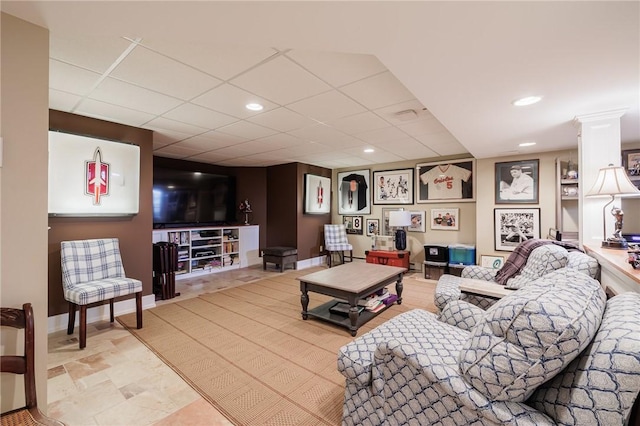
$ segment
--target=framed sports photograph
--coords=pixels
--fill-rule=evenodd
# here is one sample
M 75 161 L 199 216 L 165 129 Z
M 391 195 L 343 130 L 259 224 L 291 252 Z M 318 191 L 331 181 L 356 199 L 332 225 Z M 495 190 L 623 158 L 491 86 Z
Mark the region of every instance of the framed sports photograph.
M 424 163 L 416 165 L 417 185 L 416 184 L 417 203 L 431 203 L 447 201 L 468 202 L 475 201 L 475 187 L 474 183 L 475 165 L 475 159 L 464 159 L 445 162 Z
M 480 266 L 487 268 L 494 269 L 501 269 L 504 264 L 504 256 L 498 256 L 480 255 Z
M 539 159 L 529 160 L 495 163 L 495 204 L 501 204 L 522 203 L 534 204 L 538 204 L 539 180 Z
M 495 251 L 512 251 L 523 241 L 530 239 L 540 239 L 540 208 L 534 208 L 510 209 L 497 208 L 494 211 Z
M 407 227 L 407 231 L 412 232 L 425 232 L 425 211 L 411 211 L 411 226 Z
M 304 199 L 304 214 L 323 214 L 330 213 L 330 207 L 331 197 L 330 193 L 331 189 L 331 179 L 327 177 L 324 177 L 311 174 L 305 174 Z
M 379 219 L 366 219 L 366 235 L 369 236 L 377 235 L 381 232 L 380 231 Z
M 363 216 L 343 216 L 343 222 L 345 226 L 347 234 L 363 235 Z
M 634 150 L 626 150 L 622 151 L 622 164 L 626 171 L 628 176 L 634 185 L 640 188 L 640 149 L 636 149 Z
M 370 214 L 371 211 L 370 198 L 371 189 L 370 184 L 370 169 L 365 170 L 351 171 L 338 173 L 338 213 L 342 215 L 347 214 Z
M 432 230 L 459 230 L 459 208 L 445 208 L 443 209 L 431 209 L 431 218 L 430 222 Z
M 373 204 L 413 204 L 414 169 L 403 169 L 399 170 L 373 171 L 374 193 Z

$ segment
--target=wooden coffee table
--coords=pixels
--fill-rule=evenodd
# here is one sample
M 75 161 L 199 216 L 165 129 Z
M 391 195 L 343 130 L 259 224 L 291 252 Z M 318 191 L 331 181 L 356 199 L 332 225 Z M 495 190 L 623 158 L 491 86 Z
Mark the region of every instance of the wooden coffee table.
M 349 329 L 352 336 L 356 336 L 358 328 L 381 312 L 387 309 L 390 305 L 378 312 L 374 313 L 366 310 L 358 312 L 358 301 L 395 282 L 396 293 L 398 297 L 396 303 L 401 305 L 403 288 L 402 277 L 407 268 L 359 262 L 353 262 L 303 276 L 298 278 L 300 282 L 302 313 L 303 320 L 307 320 L 311 316 Z M 333 300 L 308 311 L 309 298 L 308 292 L 313 292 L 335 297 L 342 300 Z M 330 308 L 340 301 L 347 301 L 350 306 L 348 316 L 330 312 Z

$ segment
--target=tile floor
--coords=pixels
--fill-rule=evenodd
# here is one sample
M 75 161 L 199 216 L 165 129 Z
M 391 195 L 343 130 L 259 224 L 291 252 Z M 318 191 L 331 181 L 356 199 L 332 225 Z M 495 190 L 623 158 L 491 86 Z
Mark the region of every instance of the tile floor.
M 65 329 L 48 335 L 48 415 L 64 422 L 69 426 L 100 425 L 116 426 L 171 425 L 193 425 L 220 426 L 233 425 L 228 420 L 116 321 L 111 325 L 107 320 L 87 325 L 87 347 L 83 350 L 78 349 L 77 326 L 74 335 L 68 336 Z M 182 293 L 178 297 L 164 301 L 156 301 L 157 305 L 171 303 L 201 294 L 248 283 L 278 272 L 270 266 L 267 271 L 262 271 L 262 264 L 252 267 L 180 280 L 176 280 L 176 291 Z

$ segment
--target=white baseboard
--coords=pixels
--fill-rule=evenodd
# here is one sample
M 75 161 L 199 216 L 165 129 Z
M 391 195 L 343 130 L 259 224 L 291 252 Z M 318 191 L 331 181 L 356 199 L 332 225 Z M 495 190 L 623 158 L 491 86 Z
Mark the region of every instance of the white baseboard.
M 321 266 L 326 264 L 326 256 L 323 255 L 323 256 L 307 259 L 301 261 L 297 261 L 296 266 L 297 269 L 304 269 L 309 268 L 315 266 Z
M 109 321 L 109 304 L 105 304 L 87 309 L 87 324 L 104 320 Z M 48 318 L 48 333 L 54 332 L 67 329 L 69 315 L 65 313 Z M 135 302 L 135 298 L 132 298 L 114 303 L 114 316 L 128 314 L 136 311 Z M 143 296 L 142 301 L 143 310 L 152 308 L 156 306 L 155 301 L 155 294 Z M 77 312 L 75 325 L 79 327 L 79 312 Z

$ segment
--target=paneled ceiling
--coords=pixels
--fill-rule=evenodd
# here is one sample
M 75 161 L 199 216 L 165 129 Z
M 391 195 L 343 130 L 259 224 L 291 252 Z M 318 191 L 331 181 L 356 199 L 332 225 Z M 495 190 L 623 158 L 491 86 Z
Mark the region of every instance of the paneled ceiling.
M 256 2 L 1 2 L 2 11 L 50 29 L 50 108 L 153 130 L 155 155 L 230 166 L 266 166 L 297 161 L 334 169 L 469 153 L 479 158 L 577 147 L 575 116 L 627 107 L 621 122 L 623 142 L 640 141 L 640 107 L 639 10 L 637 2 L 492 2 Z M 518 108 L 510 104 L 515 98 L 540 94 L 544 99 L 536 105 Z M 258 113 L 244 108 L 250 101 L 265 106 Z M 537 142 L 533 147 L 520 148 L 521 142 Z

